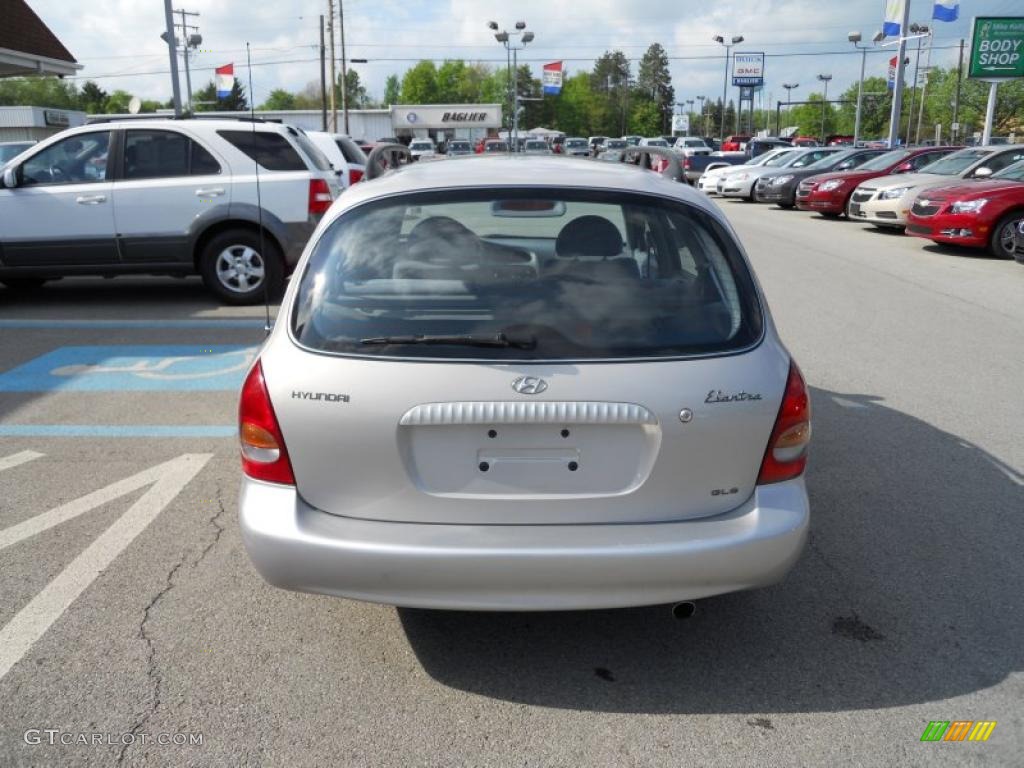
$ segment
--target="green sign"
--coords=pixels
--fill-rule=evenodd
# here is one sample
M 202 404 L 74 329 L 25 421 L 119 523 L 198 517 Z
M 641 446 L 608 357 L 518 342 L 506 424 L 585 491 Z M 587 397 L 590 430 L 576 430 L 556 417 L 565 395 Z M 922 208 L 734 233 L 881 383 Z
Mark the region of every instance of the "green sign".
M 968 76 L 977 79 L 996 80 L 1024 78 L 1024 17 L 975 17 L 974 22 Z

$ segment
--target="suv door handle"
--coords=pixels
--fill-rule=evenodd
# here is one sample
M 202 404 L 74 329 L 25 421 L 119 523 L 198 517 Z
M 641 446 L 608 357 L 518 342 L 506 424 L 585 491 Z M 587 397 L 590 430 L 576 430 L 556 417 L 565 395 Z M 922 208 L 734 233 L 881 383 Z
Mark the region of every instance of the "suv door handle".
M 102 203 L 106 201 L 106 195 L 89 195 L 79 196 L 75 199 L 78 204 L 89 205 L 94 205 Z
M 214 197 L 223 195 L 225 192 L 224 188 L 220 187 L 214 187 L 210 188 L 202 188 L 196 189 L 195 194 L 198 197 Z

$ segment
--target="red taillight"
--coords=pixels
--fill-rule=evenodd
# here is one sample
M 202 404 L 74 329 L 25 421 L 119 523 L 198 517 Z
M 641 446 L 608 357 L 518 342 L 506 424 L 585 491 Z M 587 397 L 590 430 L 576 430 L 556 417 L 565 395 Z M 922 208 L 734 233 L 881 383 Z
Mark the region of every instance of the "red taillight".
M 691 157 L 689 156 L 685 156 L 683 162 L 683 168 L 687 170 L 689 170 L 691 166 Z
M 358 182 L 362 180 L 364 175 L 364 171 L 360 169 L 351 168 L 349 171 L 349 181 L 350 185 Z
M 310 180 L 309 191 L 308 212 L 311 214 L 323 214 L 329 209 L 333 201 L 329 185 L 324 179 L 316 178 Z
M 804 380 L 796 363 L 792 361 L 781 405 L 762 463 L 757 484 L 768 484 L 791 479 L 803 474 L 806 464 L 807 447 L 811 436 L 811 403 Z
M 254 479 L 283 484 L 295 485 L 294 478 L 288 454 L 264 380 L 261 362 L 257 362 L 249 373 L 242 388 L 239 407 L 239 436 L 241 444 L 242 469 L 245 474 Z

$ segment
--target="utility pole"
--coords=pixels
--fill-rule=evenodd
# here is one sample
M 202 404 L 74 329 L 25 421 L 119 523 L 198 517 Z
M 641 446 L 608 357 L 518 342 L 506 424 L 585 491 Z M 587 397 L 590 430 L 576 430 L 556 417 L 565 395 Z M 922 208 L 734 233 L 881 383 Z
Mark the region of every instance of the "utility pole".
M 334 26 L 334 0 L 328 0 L 328 27 L 330 59 L 330 79 L 329 100 L 331 116 L 330 127 L 331 132 L 337 133 L 337 112 L 335 94 L 335 86 L 336 80 L 335 67 Z
M 932 47 L 932 39 L 931 32 L 929 32 L 928 39 L 928 46 L 926 60 L 926 65 L 924 69 L 925 80 L 921 87 L 920 104 L 919 102 L 917 124 L 915 136 L 915 143 L 920 144 L 920 138 L 923 113 L 927 88 L 928 78 L 931 68 L 930 62 Z
M 901 21 L 897 60 L 897 69 L 892 102 L 888 140 L 889 148 L 896 148 L 902 105 L 902 93 L 904 78 L 904 58 L 906 54 L 906 35 L 909 25 L 910 2 L 905 2 L 903 6 L 903 13 Z
M 193 114 L 191 79 L 190 81 L 189 52 L 191 47 L 193 47 L 193 39 L 201 41 L 198 35 L 198 27 L 187 24 L 187 17 L 199 17 L 199 12 L 190 12 L 180 9 L 173 12 L 181 14 L 181 20 L 180 25 L 181 29 L 182 51 L 184 62 L 186 78 L 187 110 L 189 114 Z M 190 29 L 195 30 L 196 35 L 194 39 L 189 32 Z
M 325 44 L 324 17 L 321 13 L 319 17 L 320 47 L 320 73 L 321 95 L 321 114 L 322 130 L 326 132 L 327 128 L 327 110 L 326 87 L 326 53 Z
M 181 98 L 177 62 L 177 55 L 175 33 L 172 11 L 172 0 L 164 0 L 165 18 L 165 32 L 161 35 L 165 40 L 168 46 L 172 83 L 172 87 L 175 115 L 176 119 L 182 116 Z
M 339 4 L 339 17 L 340 31 L 341 53 L 341 94 L 343 111 L 344 127 L 344 133 L 348 136 L 350 132 L 349 125 L 349 110 L 347 88 L 347 65 L 345 43 L 344 12 L 343 5 L 343 0 L 338 0 Z
M 917 90 L 917 83 L 919 75 L 919 67 L 922 38 L 918 36 L 917 43 L 917 50 L 915 59 L 914 80 L 911 89 L 911 97 L 906 134 L 906 141 L 909 145 L 912 134 L 914 108 Z M 918 31 L 912 27 L 912 31 Z
M 956 144 L 959 139 L 960 134 L 959 123 L 959 106 L 961 87 L 964 48 L 965 40 L 961 38 L 959 48 L 959 56 L 957 72 L 957 78 L 953 109 L 952 132 L 952 143 Z

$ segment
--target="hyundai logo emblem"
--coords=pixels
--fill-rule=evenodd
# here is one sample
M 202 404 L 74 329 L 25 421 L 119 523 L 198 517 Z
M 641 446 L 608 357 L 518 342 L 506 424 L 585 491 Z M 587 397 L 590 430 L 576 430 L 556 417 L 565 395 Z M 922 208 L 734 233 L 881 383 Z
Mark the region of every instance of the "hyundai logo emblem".
M 547 388 L 547 382 L 540 378 L 531 376 L 523 376 L 515 379 L 512 383 L 512 388 L 517 392 L 521 394 L 531 395 L 543 393 Z

